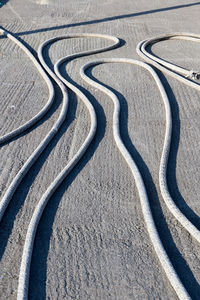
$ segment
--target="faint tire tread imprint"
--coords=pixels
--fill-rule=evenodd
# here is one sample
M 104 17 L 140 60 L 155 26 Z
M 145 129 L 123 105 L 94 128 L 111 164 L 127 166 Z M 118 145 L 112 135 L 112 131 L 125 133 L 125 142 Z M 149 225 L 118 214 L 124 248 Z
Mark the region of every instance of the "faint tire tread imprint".
M 111 36 L 99 34 L 75 34 L 56 37 L 45 42 L 39 47 L 38 55 L 41 65 L 38 62 L 25 46 L 20 42 L 10 33 L 0 27 L 0 33 L 8 37 L 21 47 L 34 63 L 46 82 L 49 88 L 49 100 L 43 109 L 31 120 L 11 133 L 7 134 L 5 140 L 7 141 L 13 137 L 21 133 L 41 119 L 53 103 L 54 93 L 53 85 L 41 66 L 43 66 L 47 72 L 59 86 L 62 90 L 63 98 L 62 110 L 57 120 L 45 138 L 35 150 L 15 177 L 8 188 L 0 204 L 0 221 L 14 193 L 22 180 L 30 168 L 38 158 L 50 141 L 55 135 L 62 124 L 66 117 L 68 105 L 68 93 L 67 88 L 71 89 L 79 96 L 86 106 L 89 111 L 91 120 L 91 126 L 88 135 L 80 148 L 75 155 L 51 184 L 43 195 L 36 207 L 28 227 L 22 257 L 18 285 L 17 300 L 28 299 L 29 273 L 32 254 L 37 227 L 45 207 L 48 201 L 54 192 L 81 158 L 86 151 L 92 140 L 96 132 L 97 122 L 95 111 L 92 105 L 85 95 L 76 87 L 60 75 L 59 67 L 65 62 L 79 57 L 106 51 L 116 48 L 119 44 L 119 39 Z M 143 213 L 149 235 L 157 255 L 169 281 L 180 299 L 191 299 L 180 280 L 167 255 L 157 232 L 149 204 L 148 198 L 143 180 L 137 166 L 122 141 L 120 135 L 119 123 L 120 105 L 117 96 L 107 88 L 100 84 L 94 81 L 85 74 L 85 70 L 91 66 L 104 63 L 114 63 L 118 62 L 136 64 L 144 68 L 150 72 L 156 82 L 164 102 L 166 114 L 166 130 L 163 150 L 160 167 L 160 182 L 161 188 L 164 181 L 166 184 L 166 171 L 163 167 L 167 167 L 167 158 L 163 159 L 163 155 L 166 155 L 166 143 L 169 143 L 169 147 L 172 127 L 168 121 L 171 120 L 171 115 L 169 101 L 163 86 L 156 72 L 147 64 L 137 60 L 122 58 L 102 59 L 85 64 L 81 69 L 81 76 L 90 84 L 98 88 L 111 97 L 114 103 L 113 124 L 113 134 L 117 145 L 120 151 L 130 168 L 134 177 L 139 194 Z M 91 50 L 73 54 L 59 60 L 54 67 L 54 72 L 48 67 L 43 57 L 43 50 L 45 46 L 62 39 L 77 38 L 83 37 L 99 37 L 113 41 L 113 45 L 102 48 Z M 195 76 L 190 71 L 189 76 Z M 142 54 L 147 61 L 146 55 Z M 137 51 L 140 52 L 140 45 Z M 168 133 L 170 137 L 166 137 Z M 165 187 L 167 191 L 167 184 Z

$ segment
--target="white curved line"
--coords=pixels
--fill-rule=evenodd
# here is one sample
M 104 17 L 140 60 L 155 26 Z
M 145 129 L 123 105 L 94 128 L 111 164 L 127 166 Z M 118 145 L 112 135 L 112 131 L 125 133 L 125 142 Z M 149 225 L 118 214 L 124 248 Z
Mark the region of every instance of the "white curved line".
M 31 127 L 35 124 L 45 115 L 52 105 L 53 103 L 55 93 L 54 92 L 54 88 L 51 81 L 37 60 L 27 47 L 22 44 L 15 36 L 0 26 L 0 34 L 1 34 L 7 37 L 20 47 L 30 59 L 33 63 L 42 77 L 45 81 L 48 87 L 49 93 L 49 97 L 47 102 L 40 112 L 36 114 L 36 115 L 24 124 L 15 129 L 8 133 L 2 136 L 0 136 L 0 144 L 4 143 L 8 141 L 14 137 L 22 133 Z
M 120 105 L 119 101 L 117 97 L 112 91 L 88 77 L 85 73 L 85 70 L 92 66 L 99 64 L 106 63 L 127 63 L 139 65 L 149 71 L 154 79 L 158 87 L 165 105 L 166 112 L 167 114 L 168 105 L 169 101 L 163 86 L 158 76 L 154 70 L 148 65 L 142 62 L 136 60 L 123 58 L 114 58 L 110 59 L 99 59 L 88 63 L 84 65 L 81 69 L 81 76 L 91 85 L 97 88 L 108 95 L 112 100 L 114 104 L 113 123 L 113 133 L 115 141 L 120 151 L 127 163 L 134 177 L 136 185 L 138 190 L 143 214 L 146 224 L 149 235 L 156 253 L 165 272 L 167 277 L 168 278 L 178 297 L 183 300 L 191 299 L 185 288 L 181 282 L 175 270 L 170 261 L 159 237 L 153 218 L 150 207 L 148 198 L 143 180 L 138 168 L 136 164 L 128 151 L 125 146 L 120 136 L 119 120 L 120 110 Z
M 44 150 L 55 135 L 65 119 L 67 113 L 68 105 L 68 93 L 66 88 L 60 80 L 55 76 L 53 78 L 60 87 L 63 95 L 63 102 L 61 111 L 57 120 L 51 129 L 39 145 L 34 151 L 16 175 L 9 186 L 5 193 L 0 202 L 0 222 L 8 205 L 11 200 L 13 195 L 20 183 L 31 167 L 35 162 Z M 52 87 L 53 95 L 54 93 L 53 84 Z M 49 82 L 52 82 L 49 80 L 48 78 Z M 42 69 L 41 65 L 40 68 Z M 46 73 L 45 76 L 47 76 Z
M 106 35 L 94 34 L 79 34 L 75 35 L 58 37 L 51 39 L 43 43 L 40 47 L 38 52 L 39 58 L 42 64 L 47 67 L 42 54 L 43 48 L 48 44 L 54 42 L 58 40 L 63 39 L 78 37 L 98 37 L 110 40 L 114 42 L 111 46 L 106 47 L 98 49 L 86 51 L 68 56 L 62 59 L 56 63 L 55 68 L 57 74 L 64 83 L 68 87 L 76 93 L 81 99 L 89 110 L 91 121 L 91 125 L 89 133 L 86 138 L 84 142 L 78 151 L 56 178 L 51 184 L 46 191 L 40 200 L 35 209 L 33 215 L 29 224 L 24 245 L 20 269 L 20 272 L 18 284 L 18 289 L 17 300 L 26 300 L 28 296 L 29 276 L 31 259 L 32 255 L 36 230 L 44 209 L 48 201 L 52 195 L 58 187 L 81 158 L 87 149 L 91 142 L 96 132 L 97 121 L 95 111 L 89 100 L 87 98 L 81 91 L 65 79 L 62 76 L 59 71 L 59 67 L 64 61 L 68 61 L 74 58 L 101 52 L 115 48 L 119 45 L 119 39 L 111 36 Z M 49 74 L 53 77 L 57 76 L 48 68 Z
M 136 50 L 139 56 L 140 56 L 144 59 L 149 62 L 156 67 L 161 70 L 165 73 L 186 84 L 199 90 L 200 88 L 200 87 L 198 88 L 196 83 L 188 80 L 183 77 L 181 76 L 184 76 L 187 78 L 195 79 L 193 78 L 192 77 L 192 73 L 198 77 L 199 73 L 192 70 L 188 70 L 184 68 L 165 61 L 158 57 L 156 57 L 152 54 L 149 53 L 146 49 L 148 45 L 151 45 L 161 41 L 172 39 L 184 39 L 192 41 L 200 41 L 200 35 L 191 33 L 172 33 L 174 34 L 169 34 L 159 37 L 153 38 L 148 40 L 142 41 L 137 45 Z
M 171 196 L 168 188 L 166 175 L 170 148 L 171 144 L 172 124 L 171 112 L 170 105 L 169 101 L 165 104 L 166 110 L 166 128 L 162 154 L 161 157 L 159 173 L 159 181 L 161 193 L 166 205 L 170 211 L 173 215 L 190 234 L 200 243 L 200 232 L 186 217 L 175 204 Z M 155 57 L 151 54 L 147 52 L 146 47 L 151 44 L 158 42 L 162 40 L 178 38 L 186 38 L 190 40 L 196 40 L 200 41 L 200 37 L 199 35 L 184 33 L 178 33 L 174 34 L 166 35 L 165 36 L 144 41 L 140 42 L 137 46 L 137 53 L 146 61 L 165 73 L 195 89 L 200 91 L 200 85 L 185 78 L 177 73 L 180 73 L 188 78 L 191 73 L 191 71 L 185 69 L 164 61 L 162 59 Z

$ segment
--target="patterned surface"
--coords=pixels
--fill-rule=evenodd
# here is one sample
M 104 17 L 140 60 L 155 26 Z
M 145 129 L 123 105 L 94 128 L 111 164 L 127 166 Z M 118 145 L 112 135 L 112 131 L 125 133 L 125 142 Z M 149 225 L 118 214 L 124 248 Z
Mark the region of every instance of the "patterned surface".
M 30 287 L 30 299 L 165 299 L 177 299 L 164 274 L 155 255 L 146 230 L 135 185 L 129 170 L 113 142 L 112 133 L 112 119 L 113 105 L 108 97 L 85 84 L 80 78 L 79 69 L 86 61 L 101 57 L 123 57 L 138 58 L 135 48 L 139 41 L 150 37 L 172 32 L 185 31 L 198 33 L 200 2 L 195 3 L 168 1 L 164 3 L 158 0 L 153 3 L 144 0 L 136 1 L 63 1 L 40 1 L 10 0 L 0 8 L 0 23 L 7 29 L 14 32 L 30 46 L 32 51 L 36 51 L 41 42 L 56 35 L 81 32 L 95 32 L 115 35 L 127 42 L 122 47 L 113 51 L 87 58 L 81 58 L 67 65 L 67 71 L 73 80 L 85 88 L 96 110 L 99 124 L 96 137 L 89 150 L 79 165 L 65 181 L 49 202 L 40 223 L 36 239 L 31 268 Z M 96 78 L 119 92 L 122 107 L 121 122 L 121 133 L 127 147 L 136 161 L 143 175 L 150 200 L 152 211 L 163 243 L 179 275 L 193 299 L 199 299 L 200 265 L 199 246 L 173 218 L 166 208 L 160 195 L 158 184 L 158 172 L 165 127 L 164 109 L 158 92 L 148 73 L 136 67 L 112 64 L 98 66 L 91 72 Z M 35 206 L 48 186 L 65 165 L 85 139 L 90 125 L 87 111 L 77 98 L 70 92 L 70 105 L 67 119 L 55 138 L 22 182 L 7 210 L 0 227 L 0 299 L 16 299 L 17 285 L 21 256 L 27 227 Z M 173 143 L 168 172 L 168 180 L 171 193 L 176 203 L 195 225 L 200 228 L 199 216 L 200 211 L 198 198 L 199 192 L 199 96 L 197 92 L 168 77 L 169 86 L 165 83 L 170 97 L 173 111 Z M 46 86 L 27 58 L 10 40 L 0 38 L 0 83 L 1 135 L 17 127 L 40 110 L 46 101 L 48 95 Z M 58 88 L 55 104 L 45 118 L 28 133 L 0 148 L 0 191 L 2 196 L 19 169 L 44 137 L 59 114 L 61 97 Z M 199 44 L 182 41 L 171 41 L 157 44 L 152 50 L 157 55 L 182 66 L 199 69 Z M 63 40 L 49 49 L 49 55 L 53 64 L 59 58 L 75 51 L 91 49 L 105 44 L 99 39 L 80 39 L 67 42 Z

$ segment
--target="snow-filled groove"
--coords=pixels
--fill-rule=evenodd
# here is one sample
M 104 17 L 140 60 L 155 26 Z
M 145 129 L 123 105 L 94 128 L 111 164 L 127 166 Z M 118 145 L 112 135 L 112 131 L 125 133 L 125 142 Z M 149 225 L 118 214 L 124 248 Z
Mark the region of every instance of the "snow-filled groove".
M 101 59 L 85 64 L 81 69 L 81 76 L 91 85 L 97 88 L 108 95 L 112 100 L 114 104 L 113 121 L 113 134 L 116 144 L 118 148 L 128 165 L 133 175 L 138 191 L 140 199 L 143 214 L 149 235 L 158 258 L 167 276 L 179 299 L 191 299 L 185 288 L 181 282 L 174 268 L 171 263 L 165 250 L 160 239 L 153 219 L 145 186 L 141 175 L 137 165 L 126 148 L 121 138 L 120 133 L 119 123 L 120 113 L 120 106 L 119 101 L 117 97 L 112 91 L 88 77 L 85 72 L 88 68 L 99 64 L 108 63 L 126 63 L 138 65 L 149 71 L 156 83 L 162 97 L 165 106 L 166 114 L 168 113 L 168 105 L 169 101 L 167 95 L 161 82 L 158 76 L 154 70 L 147 64 L 137 60 L 122 58 L 112 58 L 110 59 Z
M 193 81 L 188 79 L 200 80 L 200 73 L 196 71 L 186 69 L 165 61 L 151 54 L 146 50 L 147 46 L 164 40 L 175 39 L 185 39 L 193 41 L 200 41 L 200 35 L 187 33 L 174 33 L 163 36 L 154 38 L 149 40 L 143 41 L 138 44 L 136 49 L 139 56 L 149 63 L 157 68 L 164 73 L 199 91 L 200 91 L 200 85 Z M 173 200 L 168 189 L 167 178 L 166 179 L 167 173 L 168 158 L 171 144 L 172 124 L 172 120 L 171 115 L 170 104 L 169 102 L 165 104 L 166 114 L 166 125 L 165 138 L 161 158 L 160 162 L 159 175 L 159 183 L 162 196 L 167 206 L 170 211 L 174 216 L 189 233 L 200 243 L 200 232 L 187 218 L 180 210 L 176 205 Z

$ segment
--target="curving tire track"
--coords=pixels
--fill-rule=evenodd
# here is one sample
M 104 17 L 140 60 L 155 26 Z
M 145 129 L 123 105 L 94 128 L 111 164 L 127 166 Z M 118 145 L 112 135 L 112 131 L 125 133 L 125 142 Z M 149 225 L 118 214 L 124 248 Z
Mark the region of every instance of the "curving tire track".
M 38 224 L 42 215 L 44 209 L 48 201 L 52 195 L 59 186 L 74 167 L 82 157 L 88 148 L 96 132 L 97 122 L 95 110 L 90 102 L 87 98 L 79 89 L 63 78 L 59 71 L 60 65 L 66 61 L 69 61 L 75 58 L 102 52 L 110 50 L 117 47 L 120 42 L 118 38 L 106 35 L 96 34 L 89 34 L 85 33 L 87 34 L 82 34 L 62 36 L 58 37 L 48 40 L 42 44 L 39 48 L 38 53 L 39 58 L 42 64 L 52 78 L 57 81 L 65 84 L 69 88 L 81 99 L 89 111 L 91 122 L 90 130 L 84 142 L 80 148 L 74 156 L 68 163 L 51 184 L 43 195 L 36 207 L 28 227 L 22 257 L 19 276 L 18 287 L 17 300 L 23 300 L 28 299 L 28 294 L 29 276 L 31 260 L 34 243 L 35 236 Z M 50 69 L 45 62 L 43 55 L 43 50 L 45 46 L 52 43 L 62 39 L 76 38 L 79 37 L 97 37 L 107 39 L 113 41 L 113 45 L 97 49 L 96 49 L 70 55 L 60 60 L 56 63 L 54 67 L 56 75 Z
M 167 115 L 169 109 L 168 105 L 169 101 L 167 95 L 163 86 L 158 76 L 154 70 L 150 66 L 143 62 L 131 59 L 121 58 L 112 58 L 110 59 L 100 59 L 93 62 L 90 62 L 84 65 L 81 70 L 81 75 L 85 81 L 91 85 L 97 88 L 108 95 L 112 100 L 114 104 L 113 121 L 113 134 L 116 144 L 118 148 L 128 165 L 133 175 L 138 191 L 140 199 L 143 214 L 149 235 L 156 253 L 161 264 L 165 272 L 167 277 L 175 291 L 179 299 L 191 299 L 185 288 L 181 282 L 174 268 L 171 263 L 165 250 L 160 239 L 153 219 L 145 186 L 142 177 L 138 168 L 135 162 L 126 148 L 121 138 L 120 133 L 119 123 L 120 113 L 120 105 L 119 101 L 117 97 L 112 91 L 88 77 L 85 72 L 88 68 L 99 64 L 108 63 L 126 63 L 138 65 L 144 68 L 151 74 L 157 85 L 163 100 L 165 107 L 166 113 Z
M 200 73 L 192 70 L 188 70 L 175 65 L 171 63 L 165 61 L 149 53 L 146 49 L 148 45 L 151 45 L 160 41 L 171 39 L 185 39 L 195 41 L 200 41 L 200 35 L 187 33 L 173 33 L 175 34 L 170 34 L 160 37 L 153 38 L 145 41 L 142 41 L 138 44 L 136 49 L 139 56 L 143 58 L 147 62 L 154 66 L 162 72 L 167 74 L 189 86 L 196 89 L 196 90 L 200 91 L 200 85 L 192 81 L 186 78 L 195 79 L 200 79 Z M 161 156 L 159 172 L 159 182 L 161 193 L 166 205 L 170 211 L 173 215 L 190 234 L 200 243 L 200 232 L 187 218 L 180 210 L 176 205 L 171 196 L 168 187 L 167 180 L 166 176 L 167 172 L 168 159 L 171 145 L 172 125 L 172 121 L 170 105 L 169 100 L 166 104 L 166 128 L 162 154 Z

